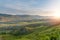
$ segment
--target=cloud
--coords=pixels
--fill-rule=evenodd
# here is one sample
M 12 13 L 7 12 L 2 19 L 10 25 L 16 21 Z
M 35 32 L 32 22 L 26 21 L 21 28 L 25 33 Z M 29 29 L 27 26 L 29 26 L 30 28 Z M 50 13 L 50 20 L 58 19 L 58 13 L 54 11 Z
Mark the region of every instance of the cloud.
M 7 3 L 5 2 L 5 4 L 3 6 L 5 8 L 4 10 L 0 10 L 1 13 L 14 14 L 15 15 L 15 14 L 29 14 L 29 15 L 45 15 L 50 13 L 50 11 L 46 11 L 46 10 L 44 10 L 45 6 L 43 6 L 44 5 L 44 2 L 40 2 L 41 0 L 30 0 L 28 1 L 28 0 L 8 0 L 8 1 L 6 0 L 7 1 Z M 46 8 L 46 9 L 48 9 Z M 41 4 L 42 3 L 42 4 Z M 43 7 L 42 6 L 43 6 Z M 43 9 L 42 8 L 43 8 Z
M 45 11 L 40 9 L 36 9 L 26 10 L 19 10 L 13 9 L 9 8 L 11 9 L 6 9 L 3 11 L 2 9 L 0 12 L 3 13 L 15 15 L 19 14 L 17 15 L 21 14 L 19 15 L 27 15 L 25 14 L 32 15 L 45 15 L 45 16 L 51 13 L 51 11 Z

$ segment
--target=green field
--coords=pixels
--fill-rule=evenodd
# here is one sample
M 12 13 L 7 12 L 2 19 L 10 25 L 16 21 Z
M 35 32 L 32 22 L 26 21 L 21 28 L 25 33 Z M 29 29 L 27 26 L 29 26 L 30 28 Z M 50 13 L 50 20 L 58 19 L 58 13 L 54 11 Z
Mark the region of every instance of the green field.
M 0 30 L 0 38 L 1 40 L 60 40 L 60 25 L 55 25 L 55 26 L 54 25 L 51 26 L 51 25 L 48 25 L 48 23 L 44 23 L 44 22 L 19 22 L 14 24 L 5 24 L 3 25 L 3 23 L 0 28 L 3 27 L 4 28 L 5 26 L 8 28 L 8 27 L 11 27 L 12 26 L 12 28 L 11 29 L 6 29 L 2 31 L 2 30 Z M 18 24 L 18 25 L 17 25 Z M 7 25 L 7 26 L 6 26 Z M 12 29 L 13 28 L 13 29 Z

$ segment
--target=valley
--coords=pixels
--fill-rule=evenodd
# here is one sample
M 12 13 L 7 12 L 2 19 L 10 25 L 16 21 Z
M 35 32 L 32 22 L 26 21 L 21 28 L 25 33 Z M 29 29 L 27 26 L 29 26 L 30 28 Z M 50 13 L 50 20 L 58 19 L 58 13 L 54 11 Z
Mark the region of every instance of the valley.
M 1 18 L 1 19 L 4 19 L 4 20 L 1 21 L 0 19 L 0 38 L 1 40 L 51 40 L 53 38 L 53 40 L 56 39 L 56 40 L 60 40 L 60 24 L 59 23 L 54 23 L 56 21 L 52 22 L 52 21 L 49 21 L 53 19 L 48 19 L 48 18 L 44 19 L 45 17 L 42 19 L 42 17 L 38 16 L 39 18 L 37 19 L 37 16 L 34 16 L 34 17 L 33 16 L 29 15 L 29 17 L 27 18 L 25 15 L 24 16 L 15 16 L 15 17 L 11 17 L 14 16 L 14 15 L 11 16 L 12 15 L 8 16 L 9 18 L 6 17 L 7 15 L 6 16 L 3 16 L 4 18 Z M 6 20 L 6 19 L 4 19 L 4 18 L 7 18 L 7 20 L 10 20 L 10 21 L 3 21 Z M 16 17 L 18 17 L 17 19 Z M 28 18 L 30 18 L 29 20 Z M 1 16 L 2 17 L 2 16 Z M 35 18 L 34 17 L 35 17 Z M 52 22 L 52 23 L 51 22 Z M 53 23 L 54 23 L 54 24 Z

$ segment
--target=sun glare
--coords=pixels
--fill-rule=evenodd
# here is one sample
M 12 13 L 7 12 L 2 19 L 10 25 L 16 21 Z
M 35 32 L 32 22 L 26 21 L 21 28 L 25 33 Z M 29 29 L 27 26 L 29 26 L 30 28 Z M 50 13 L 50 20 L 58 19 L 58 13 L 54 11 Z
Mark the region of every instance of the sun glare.
M 56 12 L 54 12 L 53 15 L 55 18 L 60 18 L 60 12 L 58 11 Z
M 60 17 L 60 13 L 55 13 L 54 16 L 56 17 Z

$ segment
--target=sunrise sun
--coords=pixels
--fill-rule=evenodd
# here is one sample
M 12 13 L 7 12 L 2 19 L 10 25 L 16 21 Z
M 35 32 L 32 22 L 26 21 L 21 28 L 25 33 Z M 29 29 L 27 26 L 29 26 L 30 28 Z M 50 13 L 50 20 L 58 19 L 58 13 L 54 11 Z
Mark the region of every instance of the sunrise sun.
M 58 11 L 57 11 L 53 13 L 53 16 L 56 18 L 60 18 L 60 12 Z

